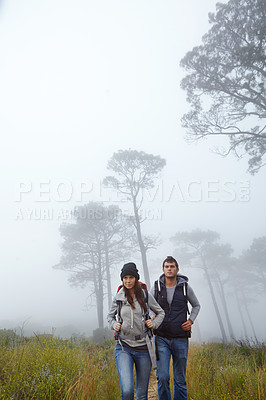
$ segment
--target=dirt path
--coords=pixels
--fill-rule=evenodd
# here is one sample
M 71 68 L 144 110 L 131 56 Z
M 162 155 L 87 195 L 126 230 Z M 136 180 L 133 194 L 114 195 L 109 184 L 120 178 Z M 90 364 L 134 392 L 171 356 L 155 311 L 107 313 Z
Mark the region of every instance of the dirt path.
M 148 399 L 151 400 L 158 400 L 157 389 L 157 384 L 156 375 L 155 371 L 152 371 L 151 373 L 149 385 L 148 395 Z

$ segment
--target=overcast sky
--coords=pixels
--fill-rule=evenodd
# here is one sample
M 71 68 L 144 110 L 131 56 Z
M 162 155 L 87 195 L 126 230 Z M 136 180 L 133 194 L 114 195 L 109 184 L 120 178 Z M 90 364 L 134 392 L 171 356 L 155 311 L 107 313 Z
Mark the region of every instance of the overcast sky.
M 0 328 L 27 320 L 39 322 L 49 327 L 72 323 L 82 331 L 89 331 L 89 320 L 95 320 L 95 308 L 86 313 L 83 308 L 89 291 L 69 288 L 66 272 L 51 269 L 60 259 L 60 238 L 58 228 L 73 206 L 93 200 L 117 201 L 102 189 L 101 181 L 108 172 L 105 166 L 115 150 L 130 148 L 160 155 L 168 162 L 152 193 L 147 193 L 145 207 L 151 218 L 143 229 L 149 232 L 161 232 L 165 242 L 157 252 L 150 253 L 149 258 L 151 264 L 173 252 L 168 240 L 175 232 L 198 228 L 215 230 L 221 234 L 222 241 L 231 243 L 237 254 L 250 245 L 252 238 L 265 235 L 265 169 L 254 177 L 247 174 L 247 159 L 237 160 L 233 157 L 221 158 L 209 150 L 217 143 L 208 140 L 196 145 L 187 145 L 180 119 L 189 108 L 185 93 L 180 88 L 180 82 L 185 73 L 178 65 L 185 53 L 201 42 L 201 37 L 209 29 L 208 12 L 215 12 L 215 0 L 191 0 L 186 2 L 150 0 L 78 0 L 74 2 L 67 0 L 1 0 L 0 5 L 0 125 L 2 138 L 1 145 L 1 220 L 2 242 L 0 273 Z M 193 283 L 193 273 L 198 296 L 204 298 L 199 279 L 194 271 L 189 271 Z M 209 310 L 202 311 L 202 320 L 209 314 Z M 152 280 L 158 275 L 158 271 L 151 271 Z M 120 282 L 118 273 L 113 287 Z

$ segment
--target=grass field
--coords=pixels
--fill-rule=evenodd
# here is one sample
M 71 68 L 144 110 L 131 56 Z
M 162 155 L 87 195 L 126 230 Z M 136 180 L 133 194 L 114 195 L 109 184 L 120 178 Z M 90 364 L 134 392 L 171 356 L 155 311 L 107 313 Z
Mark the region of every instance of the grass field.
M 116 400 L 120 398 L 119 382 L 114 357 L 114 341 L 108 341 L 101 344 L 93 344 L 89 340 L 81 339 L 62 340 L 51 335 L 38 335 L 28 338 L 21 337 L 9 330 L 0 330 L 0 399 L 9 400 L 29 400 L 33 399 L 66 400 Z M 224 345 L 215 343 L 199 345 L 190 344 L 190 349 L 187 373 L 189 400 L 230 400 L 234 399 L 257 400 L 266 400 L 265 387 L 266 377 L 265 344 L 240 342 L 233 345 Z M 156 399 L 156 379 L 153 371 L 151 378 L 150 398 Z

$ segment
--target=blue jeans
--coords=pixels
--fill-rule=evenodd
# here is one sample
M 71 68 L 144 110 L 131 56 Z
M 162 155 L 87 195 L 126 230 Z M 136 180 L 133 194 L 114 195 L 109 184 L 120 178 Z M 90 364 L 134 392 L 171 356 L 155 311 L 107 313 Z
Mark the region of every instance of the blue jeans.
M 148 400 L 148 389 L 151 367 L 151 362 L 150 357 L 148 352 L 141 352 L 135 351 L 126 347 L 116 346 L 115 351 L 115 358 L 120 381 L 121 393 L 121 400 L 134 400 L 134 389 L 133 370 L 133 366 L 135 363 L 136 375 L 136 392 L 137 400 Z
M 171 355 L 173 360 L 173 368 L 174 390 L 174 395 L 173 400 L 187 400 L 186 375 L 186 368 L 188 353 L 188 338 L 180 338 L 168 339 L 158 336 L 157 337 L 157 346 L 158 350 L 159 360 L 157 360 L 157 376 L 159 400 L 171 400 L 171 395 L 169 381 L 170 383 L 170 372 L 169 374 L 170 361 Z

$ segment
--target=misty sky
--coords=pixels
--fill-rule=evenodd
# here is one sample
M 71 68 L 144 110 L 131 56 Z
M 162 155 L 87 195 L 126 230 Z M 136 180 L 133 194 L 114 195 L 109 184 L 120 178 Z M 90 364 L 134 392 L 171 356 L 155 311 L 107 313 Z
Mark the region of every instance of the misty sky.
M 143 228 L 144 232 L 160 232 L 164 241 L 161 248 L 147 255 L 151 266 L 158 265 L 150 271 L 153 280 L 160 272 L 159 261 L 174 250 L 168 239 L 176 232 L 201 228 L 219 232 L 223 242 L 230 242 L 238 254 L 250 245 L 253 238 L 265 235 L 265 168 L 253 177 L 247 174 L 247 159 L 222 158 L 209 150 L 218 143 L 212 139 L 193 145 L 186 144 L 180 118 L 189 109 L 185 93 L 180 88 L 180 82 L 185 73 L 178 65 L 185 53 L 201 42 L 201 37 L 209 29 L 208 12 L 215 12 L 215 0 L 191 0 L 186 2 L 150 0 L 78 0 L 74 2 L 67 0 L 1 0 L 0 5 L 0 125 L 2 138 L 1 149 L 1 219 L 2 243 L 0 273 L 0 328 L 28 321 L 41 323 L 46 327 L 74 324 L 82 331 L 89 331 L 88 327 L 96 318 L 95 308 L 84 311 L 88 290 L 70 288 L 67 281 L 68 274 L 51 268 L 60 261 L 60 237 L 58 229 L 74 206 L 93 200 L 102 200 L 107 204 L 120 201 L 101 187 L 101 180 L 109 173 L 105 165 L 117 149 L 134 149 L 160 155 L 168 161 L 153 192 L 145 194 L 144 207 L 150 218 Z M 189 274 L 199 298 L 203 303 L 207 293 L 202 291 L 202 280 L 195 271 L 189 270 Z M 200 317 L 204 323 L 213 310 L 206 308 Z M 119 267 L 118 268 L 113 287 L 119 283 Z

